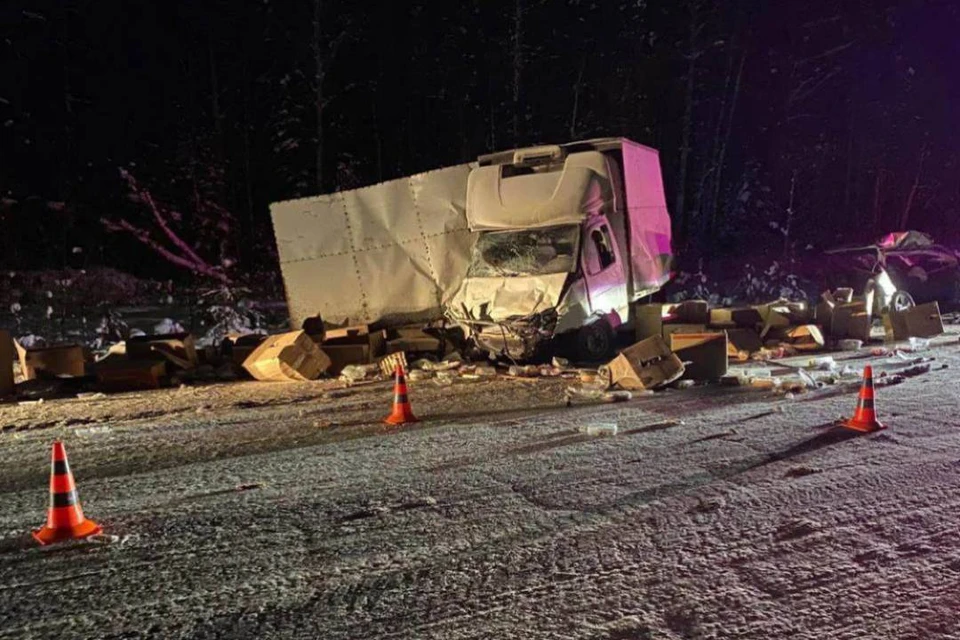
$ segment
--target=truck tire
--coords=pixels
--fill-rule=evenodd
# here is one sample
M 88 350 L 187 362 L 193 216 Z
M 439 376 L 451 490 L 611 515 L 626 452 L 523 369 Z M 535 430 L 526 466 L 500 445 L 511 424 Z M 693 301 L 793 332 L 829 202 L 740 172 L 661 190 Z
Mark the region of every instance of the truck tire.
M 604 362 L 613 355 L 615 344 L 615 335 L 610 323 L 605 319 L 601 319 L 583 327 L 577 332 L 575 353 L 577 361 L 593 363 Z

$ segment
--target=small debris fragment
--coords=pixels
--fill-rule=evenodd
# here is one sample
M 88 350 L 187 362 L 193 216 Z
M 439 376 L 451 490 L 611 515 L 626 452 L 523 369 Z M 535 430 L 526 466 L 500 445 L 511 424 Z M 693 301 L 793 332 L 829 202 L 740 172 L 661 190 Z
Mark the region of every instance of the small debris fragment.
M 108 396 L 101 392 L 83 392 L 76 395 L 77 399 L 85 400 L 100 399 L 105 398 Z
M 843 351 L 859 351 L 863 345 L 863 341 L 858 339 L 843 339 L 839 340 L 837 344 L 839 349 Z
M 614 422 L 592 423 L 580 426 L 578 430 L 581 432 L 591 436 L 615 436 L 618 432 L 618 425 Z

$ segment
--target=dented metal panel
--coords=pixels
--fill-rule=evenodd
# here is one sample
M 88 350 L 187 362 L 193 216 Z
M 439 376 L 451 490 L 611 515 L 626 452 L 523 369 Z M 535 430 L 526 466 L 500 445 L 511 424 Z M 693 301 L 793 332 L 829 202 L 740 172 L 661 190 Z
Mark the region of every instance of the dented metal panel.
M 472 165 L 465 164 L 403 178 L 360 189 L 272 204 L 271 212 L 292 325 L 298 328 L 306 318 L 320 314 L 326 322 L 339 325 L 379 322 L 392 323 L 422 321 L 441 317 L 444 303 L 450 299 L 465 275 L 476 235 L 467 228 L 465 209 L 466 181 Z

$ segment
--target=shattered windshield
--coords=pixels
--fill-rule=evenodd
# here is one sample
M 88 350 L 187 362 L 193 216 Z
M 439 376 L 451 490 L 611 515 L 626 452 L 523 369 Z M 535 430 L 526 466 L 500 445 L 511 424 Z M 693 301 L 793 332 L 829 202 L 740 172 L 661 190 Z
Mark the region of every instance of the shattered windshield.
M 580 228 L 577 224 L 515 231 L 486 232 L 481 234 L 474 251 L 468 277 L 484 277 L 536 275 L 571 272 L 576 268 L 577 246 Z

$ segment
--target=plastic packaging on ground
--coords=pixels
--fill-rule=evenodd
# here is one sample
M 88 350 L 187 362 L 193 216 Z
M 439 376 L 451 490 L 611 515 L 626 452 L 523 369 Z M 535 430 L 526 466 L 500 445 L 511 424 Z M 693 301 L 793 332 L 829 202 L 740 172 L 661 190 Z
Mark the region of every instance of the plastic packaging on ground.
M 618 425 L 614 422 L 598 422 L 579 426 L 579 431 L 591 436 L 615 436 L 618 432 Z
M 838 347 L 843 351 L 857 351 L 861 349 L 863 345 L 863 341 L 858 339 L 845 339 L 837 341 Z

